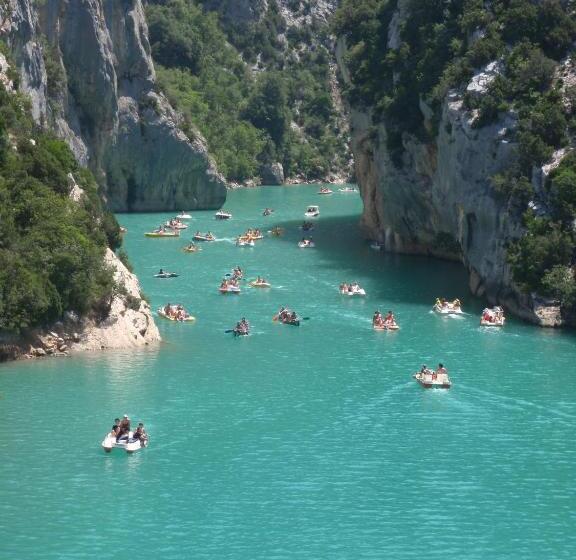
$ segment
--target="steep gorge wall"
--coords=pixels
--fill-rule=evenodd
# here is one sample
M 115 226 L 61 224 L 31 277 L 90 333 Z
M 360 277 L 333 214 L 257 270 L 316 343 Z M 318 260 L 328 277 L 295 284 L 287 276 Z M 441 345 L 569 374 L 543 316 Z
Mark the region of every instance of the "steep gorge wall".
M 165 98 L 155 87 L 155 73 L 151 58 L 143 7 L 140 0 L 46 0 L 38 3 L 31 0 L 11 0 L 9 8 L 2 13 L 2 34 L 8 41 L 20 70 L 21 88 L 31 97 L 33 117 L 42 125 L 51 128 L 69 144 L 78 160 L 92 170 L 103 187 L 109 206 L 116 211 L 155 211 L 185 209 L 219 208 L 224 202 L 226 195 L 225 184 L 208 155 L 204 142 L 200 135 L 190 139 L 178 128 L 179 119 Z
M 504 114 L 493 124 L 478 128 L 473 126 L 475 114 L 464 107 L 463 92 L 449 91 L 442 104 L 439 122 L 433 122 L 433 112 L 422 100 L 419 107 L 431 139 L 424 141 L 407 132 L 401 135 L 401 160 L 390 150 L 389 133 L 385 120 L 373 118 L 372 107 L 353 106 L 350 113 L 351 143 L 357 178 L 364 204 L 361 224 L 367 236 L 380 242 L 386 251 L 426 255 L 461 261 L 469 272 L 469 286 L 473 294 L 486 297 L 490 303 L 503 305 L 513 313 L 531 322 L 545 326 L 561 326 L 565 320 L 558 305 L 521 292 L 513 281 L 507 254 L 509 244 L 524 234 L 520 211 L 496 196 L 491 178 L 507 169 L 516 156 L 516 146 L 511 139 L 517 126 L 517 115 L 511 111 Z M 390 25 L 388 48 L 396 48 L 398 44 L 398 24 L 407 14 L 401 14 L 404 3 L 400 1 Z M 476 74 L 466 89 L 480 95 L 492 76 L 489 69 Z M 337 44 L 337 58 L 345 82 L 350 83 L 350 76 L 346 64 L 346 42 L 342 37 Z M 550 169 L 544 169 L 536 175 L 542 183 Z

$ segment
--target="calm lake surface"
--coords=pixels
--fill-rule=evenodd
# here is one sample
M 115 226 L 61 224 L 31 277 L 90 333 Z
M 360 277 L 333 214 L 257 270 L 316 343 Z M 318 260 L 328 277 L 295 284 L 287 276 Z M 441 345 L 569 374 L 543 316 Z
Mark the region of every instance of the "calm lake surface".
M 197 212 L 182 239 L 146 239 L 143 235 L 170 215 L 138 214 L 118 216 L 127 229 L 126 248 L 154 309 L 168 302 L 184 304 L 197 318 L 196 324 L 177 324 L 158 319 L 164 341 L 160 348 L 133 352 L 106 352 L 79 357 L 12 364 L 0 366 L 0 559 L 349 559 L 572 559 L 576 557 L 576 339 L 573 334 L 535 328 L 511 319 L 502 331 L 479 328 L 479 315 L 484 302 L 469 297 L 464 271 L 458 265 L 426 259 L 385 255 L 370 250 L 356 229 L 362 204 L 357 194 L 316 195 L 317 186 L 232 191 L 225 207 L 235 215 L 229 222 L 215 222 L 212 212 Z M 99 446 L 114 417 L 124 414 L 145 422 L 152 439 L 149 448 L 130 457 L 118 450 L 107 456 Z M 221 278 L 238 263 L 251 279 L 264 274 L 274 286 L 269 290 L 245 288 L 239 296 L 221 296 L 217 290 Z M 455 383 L 450 391 L 424 391 L 410 377 L 424 363 L 434 366 L 443 360 Z M 284 238 L 267 237 L 254 248 L 235 248 L 232 238 L 251 226 L 267 230 L 278 223 L 287 229 Z M 298 250 L 301 223 L 307 204 L 319 204 L 321 213 L 314 235 L 317 249 Z M 437 296 L 461 299 L 466 315 L 456 318 L 441 317 L 429 312 Z M 374 310 L 393 310 L 402 329 L 396 333 L 372 332 L 371 319 Z M 186 254 L 180 250 L 196 229 L 213 231 L 220 241 L 203 245 L 202 253 Z M 271 318 L 283 304 L 310 318 L 298 328 L 276 324 Z M 368 291 L 365 299 L 344 298 L 336 288 L 344 280 L 357 280 Z M 252 323 L 252 336 L 237 339 L 226 333 L 243 315 Z M 159 267 L 182 274 L 167 281 L 152 278 Z M 273 216 L 262 217 L 263 207 L 275 207 Z

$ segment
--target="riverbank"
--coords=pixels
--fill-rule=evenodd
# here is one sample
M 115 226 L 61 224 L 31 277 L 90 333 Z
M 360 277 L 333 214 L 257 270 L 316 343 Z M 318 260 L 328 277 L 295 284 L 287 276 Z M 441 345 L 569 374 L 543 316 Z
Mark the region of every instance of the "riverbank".
M 138 279 L 126 267 L 109 248 L 105 256 L 105 263 L 114 270 L 114 278 L 117 288 L 111 301 L 108 313 L 103 317 L 92 316 L 80 319 L 74 313 L 67 313 L 63 319 L 44 329 L 35 329 L 19 335 L 4 334 L 0 336 L 0 361 L 7 361 L 51 357 L 66 357 L 76 353 L 114 349 L 136 349 L 160 342 L 161 338 L 153 317 L 150 306 L 143 296 Z

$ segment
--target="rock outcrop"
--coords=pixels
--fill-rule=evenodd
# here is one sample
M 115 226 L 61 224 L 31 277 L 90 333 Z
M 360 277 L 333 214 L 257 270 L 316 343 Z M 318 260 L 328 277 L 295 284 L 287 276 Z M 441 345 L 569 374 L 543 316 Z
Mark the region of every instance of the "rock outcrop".
M 267 185 L 280 185 L 284 184 L 285 179 L 284 172 L 282 164 L 278 162 L 274 162 L 263 166 L 260 172 L 260 176 L 262 181 L 262 184 Z
M 92 170 L 103 188 L 110 207 L 116 211 L 154 211 L 184 209 L 218 208 L 224 203 L 226 195 L 225 184 L 208 155 L 204 141 L 200 135 L 190 139 L 179 129 L 179 118 L 162 94 L 156 90 L 154 69 L 151 58 L 143 7 L 140 0 L 46 0 L 40 3 L 29 0 L 10 0 L 8 8 L 1 8 L 2 33 L 9 43 L 20 71 L 21 87 L 31 98 L 33 116 L 38 123 L 51 128 L 69 144 L 79 162 Z
M 143 299 L 138 281 L 135 275 L 130 272 L 112 251 L 108 249 L 105 256 L 106 264 L 113 269 L 117 290 L 111 301 L 109 312 L 104 319 L 94 317 L 79 318 L 73 313 L 66 313 L 64 318 L 46 329 L 38 329 L 18 335 L 10 335 L 5 333 L 0 336 L 0 362 L 25 358 L 61 357 L 80 352 L 108 349 L 120 349 L 139 348 L 159 343 L 161 338 L 152 316 L 149 304 Z
M 512 133 L 517 125 L 517 117 L 512 111 L 502 115 L 498 121 L 488 126 L 474 127 L 475 112 L 465 109 L 462 95 L 451 90 L 443 101 L 439 122 L 432 123 L 432 112 L 422 100 L 420 106 L 426 129 L 432 132 L 430 140 L 425 141 L 405 132 L 401 135 L 401 162 L 391 150 L 386 122 L 373 118 L 371 107 L 352 107 L 350 114 L 351 145 L 355 161 L 356 175 L 364 205 L 361 223 L 366 236 L 379 242 L 386 251 L 427 255 L 461 261 L 469 272 L 469 286 L 473 294 L 486 297 L 490 303 L 503 305 L 510 311 L 526 320 L 544 326 L 559 326 L 564 323 L 559 306 L 522 293 L 514 283 L 507 259 L 508 244 L 523 234 L 521 212 L 497 196 L 490 178 L 510 167 L 516 156 Z M 493 62 L 472 78 L 467 88 L 468 94 L 481 94 L 499 70 L 499 62 Z M 337 57 L 344 80 L 350 82 L 344 55 L 346 51 L 344 39 L 340 39 L 337 48 Z M 390 23 L 389 44 L 397 42 L 394 26 L 398 26 L 402 15 L 397 12 Z

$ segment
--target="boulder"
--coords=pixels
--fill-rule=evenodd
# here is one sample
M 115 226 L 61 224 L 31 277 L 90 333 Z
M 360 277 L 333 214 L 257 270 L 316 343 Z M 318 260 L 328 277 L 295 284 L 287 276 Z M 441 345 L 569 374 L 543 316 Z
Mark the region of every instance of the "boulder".
M 282 164 L 278 162 L 275 162 L 270 164 L 266 164 L 262 166 L 260 173 L 261 180 L 263 185 L 280 185 L 284 184 L 285 179 L 284 172 Z

